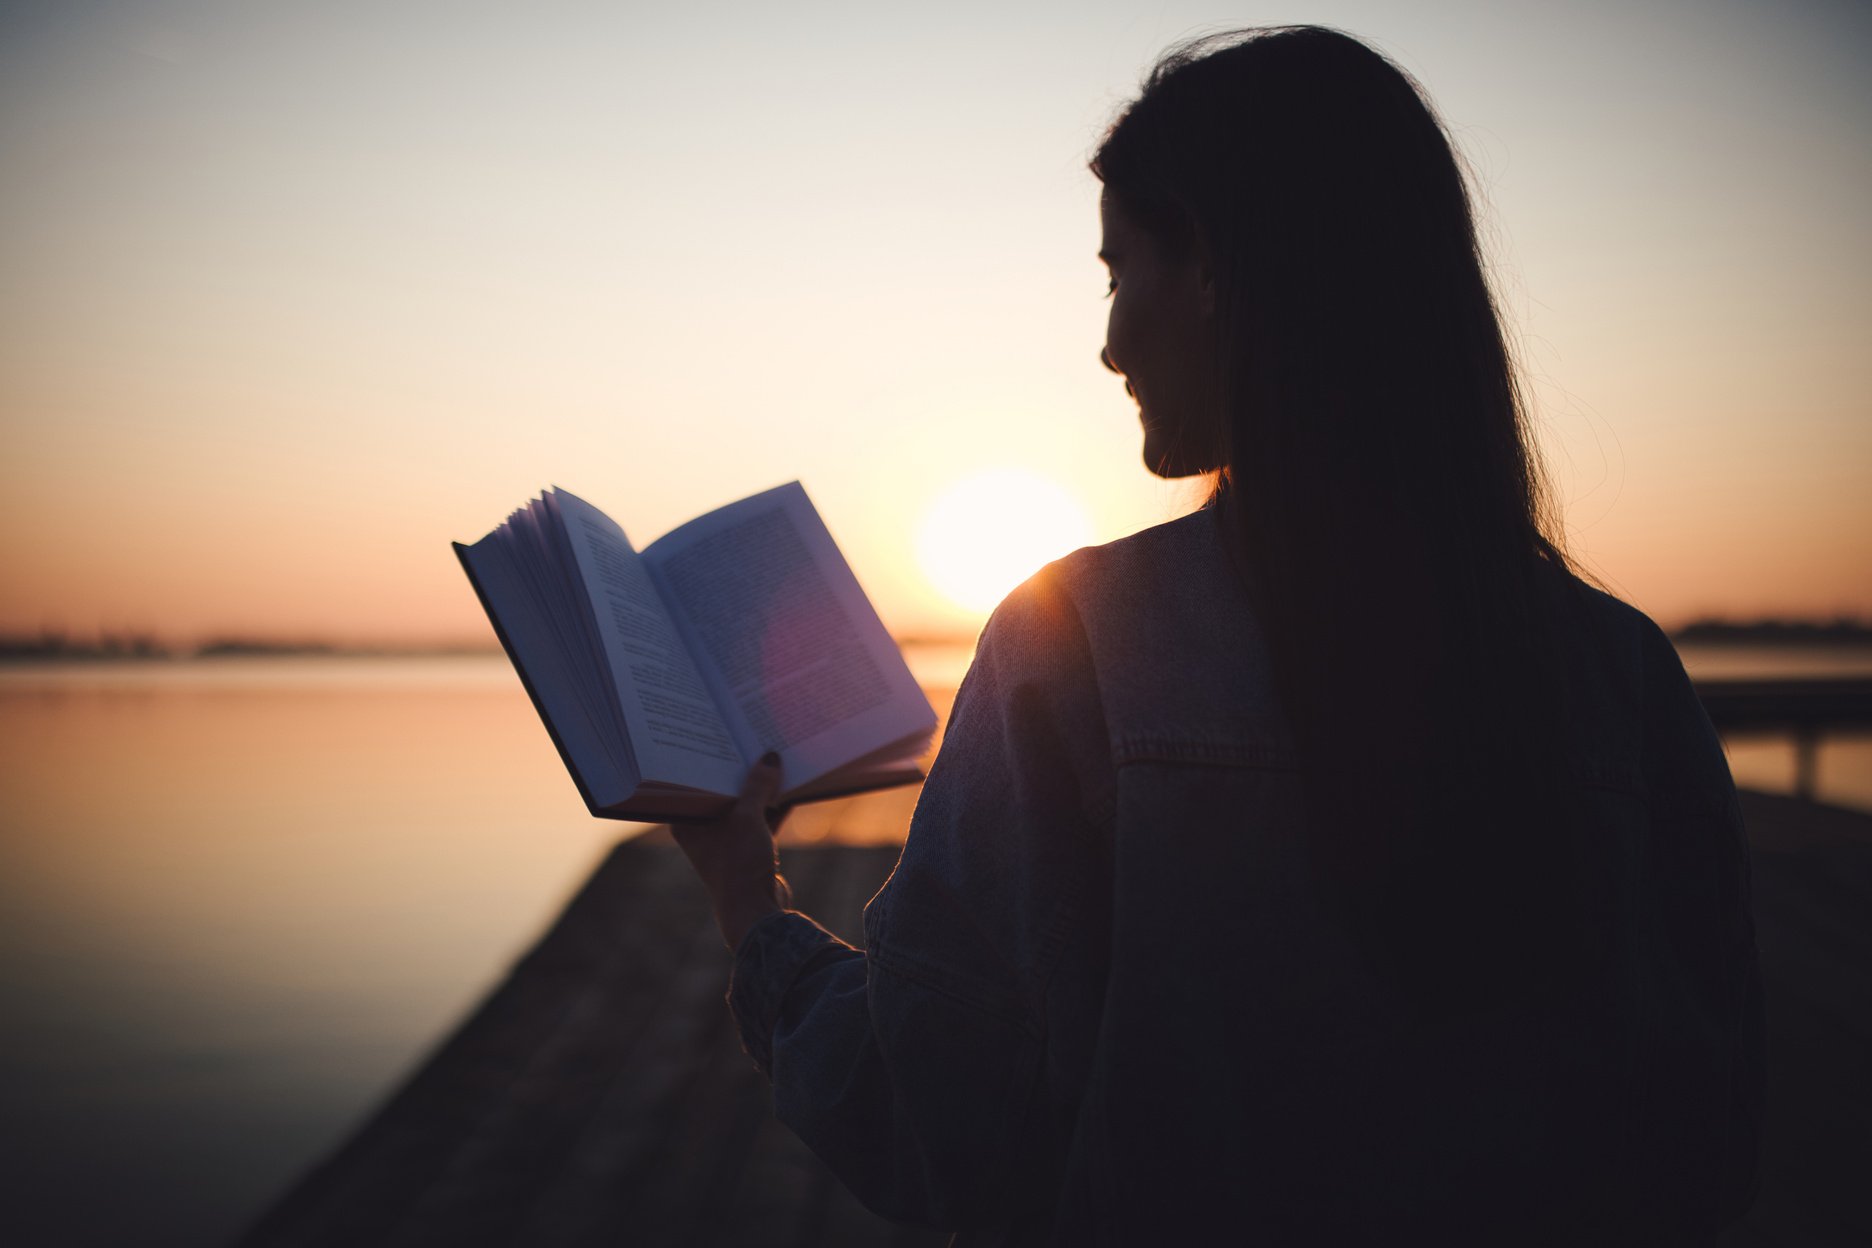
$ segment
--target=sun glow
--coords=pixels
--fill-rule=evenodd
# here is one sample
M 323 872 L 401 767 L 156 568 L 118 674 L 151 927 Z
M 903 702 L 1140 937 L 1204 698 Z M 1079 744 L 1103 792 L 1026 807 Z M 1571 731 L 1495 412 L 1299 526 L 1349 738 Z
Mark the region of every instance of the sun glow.
M 917 558 L 926 577 L 946 598 L 965 610 L 984 614 L 992 610 L 1007 593 L 1046 563 L 1092 540 L 1092 524 L 1078 500 L 1056 482 L 1021 468 L 999 468 L 977 472 L 951 485 L 926 511 L 917 535 Z

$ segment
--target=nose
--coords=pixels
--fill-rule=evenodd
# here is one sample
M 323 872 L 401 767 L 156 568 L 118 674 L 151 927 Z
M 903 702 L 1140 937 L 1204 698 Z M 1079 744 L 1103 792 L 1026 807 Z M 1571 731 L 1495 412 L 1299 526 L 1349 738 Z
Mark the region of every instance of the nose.
M 1122 372 L 1114 363 L 1110 355 L 1107 347 L 1101 347 L 1099 354 L 1100 363 L 1108 370 L 1116 374 L 1121 374 Z

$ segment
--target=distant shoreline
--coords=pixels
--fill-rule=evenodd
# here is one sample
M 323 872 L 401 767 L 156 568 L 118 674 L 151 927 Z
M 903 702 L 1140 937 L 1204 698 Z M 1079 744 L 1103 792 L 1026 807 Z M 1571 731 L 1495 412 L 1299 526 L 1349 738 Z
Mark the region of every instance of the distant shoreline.
M 502 653 L 497 643 L 489 642 L 360 643 L 232 637 L 213 639 L 193 646 L 168 643 L 147 635 L 109 635 L 93 640 L 77 640 L 60 634 L 0 636 L 0 664 L 62 662 L 166 662 L 229 658 L 412 658 L 494 656 Z M 1853 619 L 1822 621 L 1783 620 L 1737 621 L 1701 619 L 1675 630 L 1670 637 L 1678 644 L 1775 647 L 1872 647 L 1872 625 Z M 895 638 L 900 647 L 972 647 L 977 639 L 973 634 L 938 635 L 914 633 Z
M 1853 619 L 1821 621 L 1773 620 L 1749 622 L 1737 622 L 1710 619 L 1692 622 L 1671 635 L 1676 643 L 1781 646 L 1872 646 L 1872 626 Z
M 192 647 L 174 646 L 144 638 L 95 642 L 74 642 L 63 639 L 11 638 L 0 636 L 0 664 L 79 663 L 166 663 L 245 658 L 365 658 L 410 659 L 502 656 L 502 649 L 495 643 L 361 644 L 243 640 L 215 641 Z M 972 647 L 976 639 L 971 636 L 942 637 L 920 635 L 896 638 L 900 647 Z
M 473 644 L 437 645 L 350 645 L 319 643 L 222 642 L 193 647 L 172 647 L 157 643 L 129 646 L 89 643 L 45 645 L 22 643 L 14 639 L 0 639 L 0 665 L 15 663 L 167 663 L 217 659 L 310 657 L 317 658 L 433 658 L 498 656 L 501 652 L 498 646 Z

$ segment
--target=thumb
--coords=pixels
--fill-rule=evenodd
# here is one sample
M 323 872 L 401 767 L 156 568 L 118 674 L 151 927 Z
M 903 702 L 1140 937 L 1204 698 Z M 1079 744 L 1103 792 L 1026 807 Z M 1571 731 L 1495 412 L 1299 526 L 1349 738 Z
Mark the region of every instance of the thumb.
M 739 810 L 764 815 L 765 811 L 774 804 L 780 789 L 782 770 L 779 755 L 771 751 L 761 757 L 748 772 L 737 800 Z

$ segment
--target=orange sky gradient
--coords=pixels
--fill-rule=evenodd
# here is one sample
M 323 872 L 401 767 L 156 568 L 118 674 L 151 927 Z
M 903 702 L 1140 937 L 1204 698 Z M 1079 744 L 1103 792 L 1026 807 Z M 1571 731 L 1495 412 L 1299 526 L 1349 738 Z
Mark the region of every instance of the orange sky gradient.
M 1872 76 L 1872 15 L 1863 5 L 1320 3 L 1269 13 L 1192 4 L 951 5 L 905 14 L 852 5 L 627 6 L 584 0 L 502 9 L 431 1 L 270 6 L 157 1 L 0 9 L 0 633 L 146 631 L 177 642 L 234 634 L 382 641 L 485 640 L 488 630 L 446 543 L 478 538 L 539 487 L 558 483 L 606 509 L 641 543 L 705 509 L 788 479 L 803 480 L 889 625 L 903 633 L 970 630 L 980 621 L 929 586 L 914 552 L 922 516 L 956 480 L 983 468 L 1025 469 L 1061 483 L 1103 541 L 1183 512 L 1199 495 L 1142 471 L 1134 408 L 1096 361 L 1105 310 L 1089 149 L 1157 51 L 1188 33 L 1270 17 L 1337 24 L 1373 41 L 1426 83 L 1474 169 L 1506 310 L 1521 345 L 1573 551 L 1612 588 L 1669 625 L 1700 615 L 1872 616 Z

